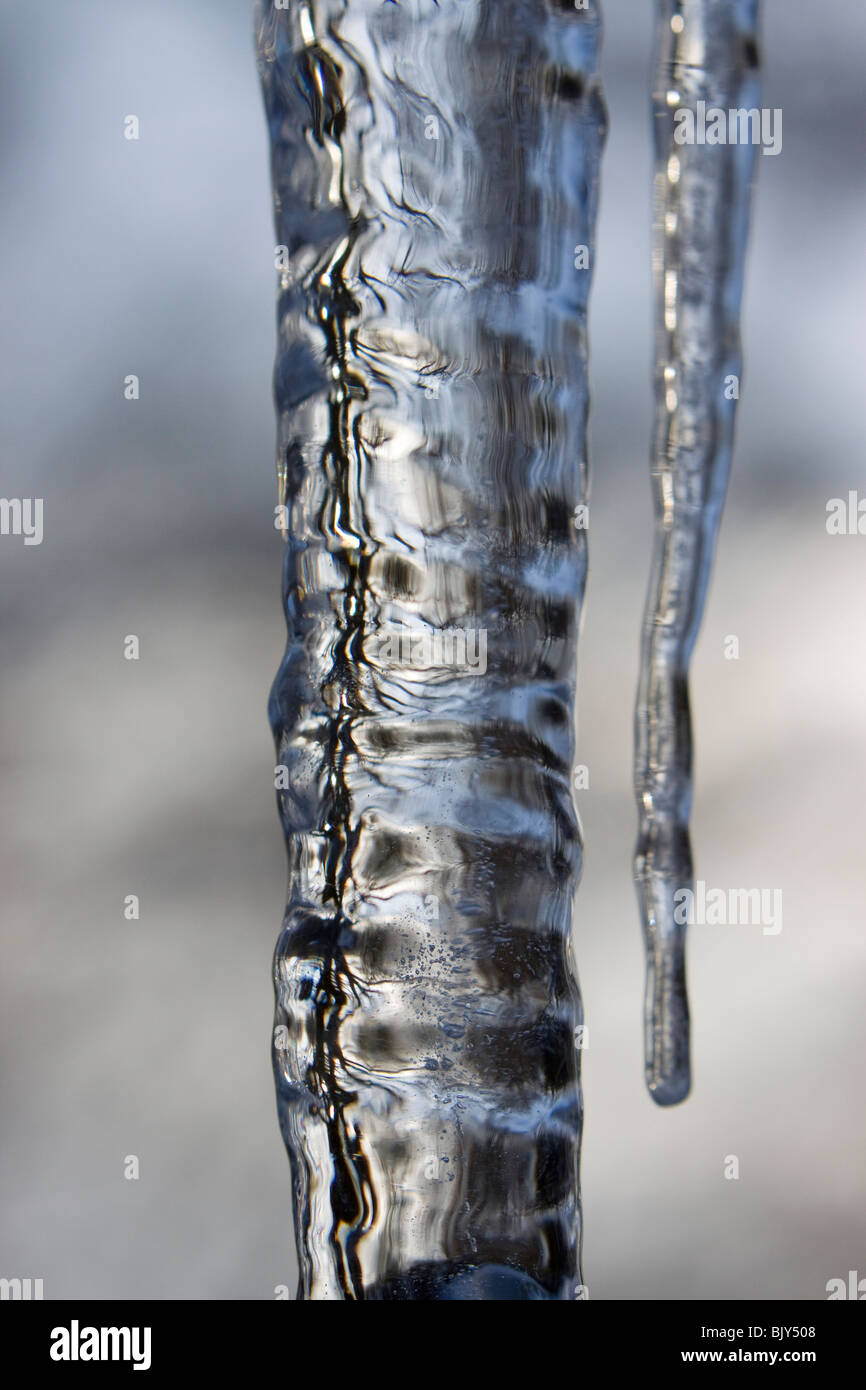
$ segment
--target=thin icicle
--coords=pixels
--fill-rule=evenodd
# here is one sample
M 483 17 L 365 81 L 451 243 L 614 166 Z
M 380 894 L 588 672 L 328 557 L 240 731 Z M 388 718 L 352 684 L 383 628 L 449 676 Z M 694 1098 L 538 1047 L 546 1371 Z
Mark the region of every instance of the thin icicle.
M 729 470 L 741 370 L 738 326 L 751 185 L 755 160 L 755 121 L 726 123 L 724 143 L 700 143 L 707 111 L 755 110 L 758 100 L 757 0 L 659 0 L 653 99 L 655 154 L 653 273 L 656 305 L 655 356 L 656 423 L 652 470 L 655 516 L 654 552 L 644 625 L 636 723 L 635 784 L 640 819 L 635 870 L 646 944 L 645 1058 L 647 1086 L 659 1105 L 676 1104 L 690 1089 L 689 1013 L 685 979 L 685 926 L 674 919 L 674 893 L 693 884 L 689 827 L 692 751 L 687 679 L 689 663 L 701 619 Z M 720 121 L 711 138 L 723 133 Z

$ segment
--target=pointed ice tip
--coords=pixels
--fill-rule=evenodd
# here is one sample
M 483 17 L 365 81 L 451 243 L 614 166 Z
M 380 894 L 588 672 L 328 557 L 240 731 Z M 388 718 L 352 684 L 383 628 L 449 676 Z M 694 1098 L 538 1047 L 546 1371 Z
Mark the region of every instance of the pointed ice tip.
M 688 1069 L 669 1076 L 647 1078 L 647 1086 L 650 1096 L 657 1105 L 664 1107 L 672 1106 L 680 1103 L 686 1099 L 690 1092 L 691 1086 L 691 1077 Z

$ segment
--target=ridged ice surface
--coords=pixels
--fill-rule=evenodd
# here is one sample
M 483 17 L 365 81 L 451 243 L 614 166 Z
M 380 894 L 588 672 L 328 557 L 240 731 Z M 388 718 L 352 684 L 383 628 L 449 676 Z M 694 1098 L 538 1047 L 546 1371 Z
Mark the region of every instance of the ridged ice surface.
M 283 1132 L 291 1156 L 302 1298 L 572 1299 L 579 1285 L 580 1003 L 566 952 L 582 846 L 571 786 L 578 625 L 586 570 L 586 316 L 604 113 L 596 75 L 599 13 L 564 0 L 320 0 L 258 11 L 258 49 L 272 144 L 277 240 L 288 249 L 281 282 L 276 383 L 282 499 L 287 509 L 284 594 L 289 644 L 271 696 L 289 857 L 289 900 L 276 955 L 276 1065 Z
M 685 928 L 674 921 L 674 893 L 693 884 L 688 824 L 692 790 L 692 751 L 687 682 L 688 666 L 700 622 L 730 465 L 737 389 L 730 378 L 740 378 L 739 319 L 750 190 L 757 148 L 753 143 L 689 144 L 675 141 L 676 111 L 687 109 L 698 115 L 698 102 L 726 111 L 758 107 L 757 0 L 659 0 L 653 99 L 655 155 L 653 268 L 656 304 L 656 424 L 652 469 L 656 521 L 654 551 L 644 629 L 636 724 L 635 784 L 639 811 L 636 873 L 647 951 L 645 1056 L 648 1088 L 659 1104 L 676 1103 L 690 1087 L 689 1018 L 685 979 Z

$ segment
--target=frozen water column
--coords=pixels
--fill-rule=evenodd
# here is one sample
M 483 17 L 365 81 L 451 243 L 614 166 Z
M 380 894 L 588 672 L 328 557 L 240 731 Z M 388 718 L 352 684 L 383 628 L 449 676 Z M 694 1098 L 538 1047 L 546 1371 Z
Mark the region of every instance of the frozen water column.
M 274 959 L 277 1001 L 274 1055 L 281 1122 L 291 1162 L 302 1299 L 573 1299 L 580 1285 L 579 1159 L 581 1103 L 576 1033 L 582 1016 L 567 949 L 582 843 L 572 793 L 576 644 L 586 569 L 587 311 L 604 112 L 597 76 L 599 8 L 566 0 L 321 0 L 278 8 L 269 0 L 258 7 L 257 42 L 270 134 L 281 273 L 275 382 L 281 499 L 286 521 L 284 596 L 289 642 L 270 699 L 278 759 L 278 796 L 289 856 L 288 904 Z
M 701 619 L 729 470 L 741 371 L 739 324 L 751 183 L 760 131 L 756 0 L 659 0 L 653 92 L 655 163 L 653 252 L 656 420 L 652 460 L 655 539 L 644 627 L 636 718 L 635 785 L 639 816 L 636 875 L 646 947 L 645 1058 L 647 1088 L 663 1106 L 683 1100 L 690 1087 L 689 1013 L 686 989 L 684 908 L 673 901 L 678 890 L 692 887 L 692 862 L 688 826 L 692 789 L 692 748 L 688 694 L 688 667 Z

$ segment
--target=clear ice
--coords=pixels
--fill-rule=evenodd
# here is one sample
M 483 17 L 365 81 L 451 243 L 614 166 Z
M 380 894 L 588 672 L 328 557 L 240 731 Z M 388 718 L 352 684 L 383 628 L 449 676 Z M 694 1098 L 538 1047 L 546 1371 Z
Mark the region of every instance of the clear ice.
M 281 1122 L 292 1165 L 302 1299 L 573 1299 L 580 1285 L 578 993 L 567 948 L 583 845 L 572 793 L 577 635 L 586 571 L 587 302 L 605 114 L 597 76 L 599 10 L 553 0 L 319 0 L 258 10 L 258 53 L 270 129 L 278 243 L 287 249 L 279 298 L 276 379 L 281 499 L 287 509 L 284 593 L 289 642 L 270 700 L 283 786 L 278 795 L 289 855 L 289 899 L 276 954 L 276 1070 Z
M 258 0 L 257 46 L 270 134 L 280 277 L 276 387 L 280 500 L 285 510 L 284 602 L 289 642 L 271 694 L 279 805 L 289 856 L 288 903 L 275 955 L 274 1059 L 281 1126 L 290 1157 L 301 1299 L 566 1300 L 581 1296 L 579 994 L 567 951 L 583 844 L 572 792 L 578 633 L 586 576 L 587 307 L 606 116 L 597 71 L 601 32 L 597 0 L 289 0 Z M 651 1094 L 662 1104 L 683 1098 L 690 1083 L 683 930 L 673 923 L 673 893 L 692 879 L 688 827 L 692 764 L 686 683 L 730 461 L 734 408 L 724 384 L 740 371 L 737 328 L 753 149 L 674 145 L 675 103 L 754 104 L 756 89 L 755 4 L 748 0 L 660 0 L 654 101 L 657 426 L 653 467 L 656 531 L 636 720 L 637 878 L 647 942 L 646 1067 Z
M 731 459 L 735 413 L 741 375 L 739 324 L 750 195 L 757 146 L 751 142 L 677 143 L 677 110 L 698 111 L 698 103 L 726 112 L 759 108 L 757 0 L 659 0 L 653 91 L 653 119 L 655 151 L 653 273 L 655 297 L 655 376 L 656 420 L 652 459 L 655 536 L 642 642 L 635 736 L 635 787 L 639 818 L 635 872 L 646 946 L 645 1067 L 648 1090 L 659 1105 L 677 1104 L 691 1088 L 689 1014 L 685 975 L 685 927 L 674 920 L 674 894 L 693 885 L 692 860 L 688 826 L 692 795 L 692 745 L 688 692 L 688 669 L 703 611 Z

